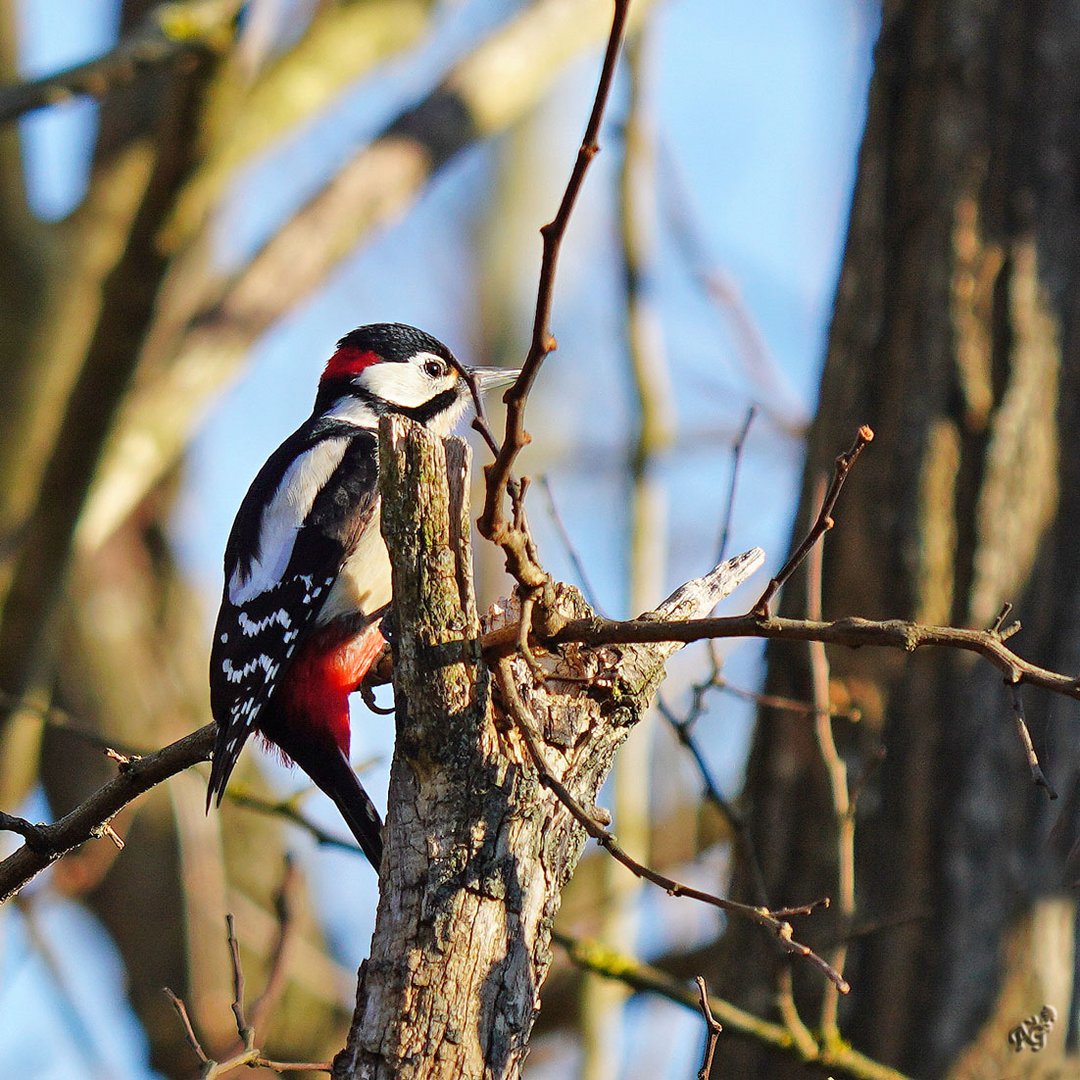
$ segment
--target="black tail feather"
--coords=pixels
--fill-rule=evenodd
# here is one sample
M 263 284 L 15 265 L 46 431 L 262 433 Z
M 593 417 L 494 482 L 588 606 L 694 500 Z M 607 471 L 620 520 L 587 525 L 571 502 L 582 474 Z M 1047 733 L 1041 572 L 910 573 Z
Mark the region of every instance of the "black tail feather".
M 381 835 L 382 820 L 375 806 L 363 787 L 345 755 L 338 749 L 301 749 L 298 754 L 287 748 L 288 752 L 295 762 L 335 804 L 368 860 L 378 873 L 382 859 L 383 847 Z
M 230 738 L 230 727 L 219 724 L 211 764 L 211 769 L 207 792 L 206 808 L 207 812 L 214 806 L 220 806 L 229 778 L 235 766 L 246 739 L 246 732 L 242 738 Z
M 345 754 L 335 746 L 314 745 L 290 738 L 288 731 L 274 728 L 270 744 L 302 769 L 319 788 L 333 800 L 361 849 L 375 870 L 379 871 L 383 849 L 381 836 L 382 822 L 380 815 L 352 769 Z M 220 803 L 227 783 L 243 745 L 243 740 L 230 740 L 226 730 L 219 728 L 212 764 L 207 794 L 207 810 Z

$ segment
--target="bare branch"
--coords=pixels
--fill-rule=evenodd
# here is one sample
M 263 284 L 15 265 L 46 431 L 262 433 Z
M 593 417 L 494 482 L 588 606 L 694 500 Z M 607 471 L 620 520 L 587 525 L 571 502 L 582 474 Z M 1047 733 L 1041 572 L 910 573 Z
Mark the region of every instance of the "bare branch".
M 502 659 L 496 668 L 496 679 L 503 703 L 516 725 L 543 785 L 553 792 L 574 818 L 607 852 L 636 876 L 659 886 L 672 896 L 685 896 L 755 921 L 772 933 L 786 952 L 806 959 L 817 968 L 845 994 L 851 988 L 827 963 L 809 948 L 794 939 L 792 926 L 784 920 L 787 915 L 805 915 L 819 907 L 828 906 L 827 898 L 799 908 L 791 908 L 775 913 L 763 907 L 743 904 L 685 885 L 642 864 L 627 854 L 618 843 L 616 837 L 577 801 L 564 784 L 554 776 L 543 755 L 517 689 L 509 661 Z
M 185 1002 L 169 988 L 164 986 L 163 991 L 169 999 L 175 1010 L 184 1029 L 186 1039 L 201 1063 L 208 1066 L 211 1062 L 195 1032 Z
M 723 999 L 710 994 L 708 1000 L 710 1011 L 729 1033 L 741 1034 L 773 1048 L 795 1060 L 818 1064 L 840 1080 L 907 1080 L 903 1073 L 880 1064 L 846 1046 L 826 1047 L 812 1041 L 808 1053 L 804 1053 L 794 1042 L 789 1031 L 782 1025 L 763 1020 Z M 554 930 L 551 939 L 565 949 L 573 963 L 580 968 L 620 982 L 636 990 L 655 994 L 696 1012 L 700 1012 L 699 990 L 664 971 L 597 943 L 575 938 Z
M 603 606 L 599 603 L 596 591 L 592 585 L 582 560 L 559 512 L 547 475 L 543 474 L 537 478 L 546 498 L 549 517 L 559 536 L 586 600 L 590 607 L 595 611 L 603 613 Z
M 530 555 L 525 535 L 505 517 L 505 499 L 517 456 L 531 439 L 524 427 L 524 413 L 528 396 L 545 358 L 557 345 L 550 328 L 556 270 L 562 242 L 591 161 L 599 151 L 597 141 L 612 82 L 630 7 L 629 0 L 615 0 L 614 15 L 598 87 L 581 146 L 556 216 L 541 229 L 543 252 L 531 344 L 520 374 L 502 398 L 507 406 L 505 434 L 495 461 L 485 468 L 486 493 L 484 509 L 477 525 L 482 535 L 502 547 L 507 559 L 507 569 L 522 585 L 532 588 L 544 586 L 548 576 Z
M 40 827 L 40 843 L 33 846 L 28 842 L 0 863 L 0 903 L 6 900 L 56 860 L 86 841 L 102 834 L 110 821 L 122 808 L 156 785 L 197 763 L 208 760 L 213 746 L 215 726 L 210 724 L 156 752 L 133 760 L 113 779 L 56 823 Z
M 829 709 L 830 670 L 825 644 L 812 641 L 809 645 L 812 690 L 815 709 L 814 726 L 817 745 L 825 770 L 833 809 L 837 854 L 837 910 L 843 932 L 841 941 L 832 950 L 830 961 L 837 972 L 843 972 L 847 955 L 847 943 L 844 939 L 855 913 L 855 818 L 849 789 L 847 767 L 836 745 Z M 822 615 L 823 545 L 817 544 L 810 550 L 807 577 L 807 616 L 820 621 Z M 837 1043 L 840 1039 L 838 1021 L 839 999 L 833 987 L 827 985 L 822 998 L 820 1021 L 823 1040 Z M 817 501 L 825 502 L 825 478 L 818 480 Z
M 1042 771 L 1027 724 L 1019 681 L 1008 681 L 1013 712 L 1018 733 L 1030 771 L 1032 781 L 1035 785 L 1044 789 L 1051 800 L 1058 799 L 1058 793 Z
M 240 0 L 188 0 L 188 2 L 162 4 L 151 12 L 142 27 L 126 37 L 105 55 L 48 76 L 0 87 L 0 124 L 7 123 L 30 111 L 81 96 L 104 97 L 110 90 L 133 83 L 143 71 L 181 62 L 188 56 L 223 50 L 232 40 L 232 25 L 241 6 Z
M 215 1060 L 207 1054 L 194 1030 L 184 1001 L 168 988 L 164 988 L 183 1025 L 186 1039 L 195 1052 L 202 1067 L 200 1074 L 201 1080 L 213 1080 L 243 1066 L 268 1069 L 279 1072 L 321 1071 L 330 1072 L 331 1062 L 278 1062 L 265 1057 L 255 1043 L 256 1027 L 246 1019 L 243 1002 L 245 982 L 233 917 L 230 913 L 226 916 L 227 937 L 235 988 L 232 1008 L 242 1049 L 221 1061 Z M 283 977 L 284 943 L 289 933 L 291 924 L 287 908 L 280 906 L 281 897 L 296 879 L 291 864 L 287 864 L 285 877 L 279 897 L 279 937 L 266 988 L 252 1011 L 252 1016 L 264 1013 L 272 998 L 279 994 Z
M 757 406 L 751 405 L 747 411 L 745 419 L 732 448 L 732 463 L 729 489 L 726 501 L 723 523 L 720 531 L 716 561 L 721 562 L 725 559 L 730 537 L 736 499 L 737 487 L 744 451 L 751 427 L 757 415 Z
M 771 640 L 814 641 L 854 648 L 873 646 L 899 649 L 909 652 L 928 647 L 945 647 L 976 653 L 991 662 L 1012 682 L 1041 687 L 1074 699 L 1080 699 L 1080 680 L 1075 676 L 1058 673 L 1026 661 L 1004 645 L 1000 637 L 984 630 L 928 625 L 901 620 L 876 620 L 848 617 L 827 622 L 771 616 L 766 618 L 752 613 L 739 616 L 692 619 L 677 623 L 644 619 L 630 620 L 609 620 L 596 617 L 569 621 L 551 639 L 552 645 L 576 642 L 588 645 L 642 643 L 669 641 L 684 643 L 711 638 L 759 638 Z M 510 629 L 486 636 L 483 643 L 487 655 L 504 654 L 512 645 Z
M 754 613 L 768 618 L 770 611 L 769 605 L 772 598 L 779 589 L 791 576 L 815 544 L 834 524 L 831 515 L 847 476 L 865 447 L 874 437 L 873 430 L 864 424 L 858 431 L 853 447 L 836 458 L 833 478 L 814 523 L 804 539 L 782 568 L 769 584 L 753 609 Z
M 723 1029 L 721 1024 L 715 1017 L 711 1008 L 706 980 L 703 976 L 698 975 L 696 979 L 699 992 L 699 1002 L 702 1015 L 706 1025 L 706 1045 L 704 1053 L 702 1066 L 698 1073 L 698 1080 L 709 1080 L 713 1060 L 718 1039 Z

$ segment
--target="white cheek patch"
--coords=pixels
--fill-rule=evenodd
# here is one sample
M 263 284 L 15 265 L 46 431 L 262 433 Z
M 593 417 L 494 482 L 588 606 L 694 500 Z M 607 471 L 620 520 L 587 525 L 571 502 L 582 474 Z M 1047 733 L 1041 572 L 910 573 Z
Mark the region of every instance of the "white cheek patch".
M 423 364 L 432 359 L 445 366 L 445 362 L 432 354 L 422 352 L 408 362 L 387 362 L 373 365 L 365 370 L 359 380 L 360 385 L 380 399 L 400 408 L 408 409 L 417 408 L 439 394 L 454 386 L 456 378 L 453 372 L 439 378 L 432 378 L 423 371 Z
M 350 441 L 348 437 L 324 439 L 298 457 L 285 472 L 273 497 L 263 511 L 257 548 L 258 556 L 251 564 L 249 575 L 244 579 L 238 567 L 230 579 L 228 593 L 230 602 L 238 606 L 279 584 L 291 557 L 297 533 L 310 511 L 315 499 L 341 461 Z

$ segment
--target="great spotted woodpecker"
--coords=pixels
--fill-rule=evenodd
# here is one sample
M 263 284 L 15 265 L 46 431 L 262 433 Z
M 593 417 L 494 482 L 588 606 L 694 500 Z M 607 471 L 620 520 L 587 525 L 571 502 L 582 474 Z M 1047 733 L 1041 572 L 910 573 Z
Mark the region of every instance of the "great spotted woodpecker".
M 470 391 L 449 349 L 430 335 L 400 323 L 359 327 L 341 339 L 322 373 L 312 415 L 268 458 L 243 499 L 228 540 L 224 561 L 225 584 L 210 657 L 211 708 L 218 726 L 206 805 L 218 804 L 247 737 L 256 731 L 298 765 L 336 804 L 370 862 L 378 871 L 382 852 L 380 816 L 349 765 L 350 731 L 349 696 L 360 684 L 385 645 L 379 625 L 392 599 L 389 557 L 380 534 L 377 435 L 379 417 L 390 412 L 408 416 L 438 434 L 448 434 L 470 403 Z M 510 384 L 518 373 L 504 369 L 472 369 L 480 391 Z

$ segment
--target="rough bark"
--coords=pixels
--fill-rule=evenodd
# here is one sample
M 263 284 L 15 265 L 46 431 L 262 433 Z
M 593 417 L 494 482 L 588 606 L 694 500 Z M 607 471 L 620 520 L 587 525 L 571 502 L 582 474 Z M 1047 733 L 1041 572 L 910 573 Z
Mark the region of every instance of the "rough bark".
M 825 615 L 894 616 L 986 628 L 1005 600 L 1016 602 L 1024 632 L 1011 642 L 1031 660 L 1066 672 L 1080 669 L 1080 564 L 1075 547 L 1080 508 L 1080 366 L 1076 326 L 1080 214 L 1077 209 L 1076 101 L 1080 95 L 1080 28 L 1075 9 L 1062 3 L 887 2 L 817 419 L 811 432 L 800 520 L 809 519 L 812 486 L 860 422 L 872 424 L 878 437 L 846 489 L 825 551 Z M 862 708 L 864 724 L 836 730 L 853 775 L 880 741 L 889 757 L 862 795 L 857 828 L 857 924 L 906 920 L 857 941 L 848 970 L 854 986 L 841 1026 L 867 1054 L 919 1076 L 942 1077 L 968 1044 L 963 1075 L 1011 1075 L 1017 1065 L 1003 1033 L 1046 1003 L 1067 1014 L 1073 995 L 1075 896 L 1068 860 L 1077 832 L 1077 707 L 1034 691 L 1024 696 L 1032 732 L 1064 805 L 1051 803 L 1030 782 L 999 676 L 986 666 L 952 653 L 913 657 L 838 652 L 831 656 L 834 694 Z M 758 727 L 746 786 L 771 902 L 836 890 L 836 830 L 811 726 L 801 719 L 765 712 Z M 769 1008 L 776 979 L 751 937 L 732 927 L 723 986 L 751 1008 Z M 807 1074 L 758 1051 L 727 1048 L 716 1075 L 784 1077 Z M 769 688 L 808 697 L 811 682 L 799 648 L 771 649 Z M 1032 1068 L 1059 1068 L 1066 1034 L 1062 1024 Z M 806 985 L 798 998 L 807 1024 L 816 1024 L 819 989 Z M 827 939 L 847 931 L 822 919 L 813 929 Z M 801 586 L 786 595 L 787 613 L 802 609 Z
M 519 1075 L 550 959 L 550 929 L 564 887 L 580 855 L 586 835 L 539 779 L 520 737 L 493 694 L 493 678 L 479 657 L 480 624 L 473 594 L 466 486 L 468 454 L 460 440 L 443 442 L 406 421 L 392 419 L 383 423 L 380 451 L 384 534 L 393 557 L 396 631 L 395 685 L 398 731 L 392 770 L 380 902 L 370 956 L 360 970 L 356 1010 L 348 1044 L 334 1063 L 336 1080 L 377 1077 L 511 1077 Z M 552 771 L 584 806 L 592 806 L 616 750 L 637 722 L 662 678 L 665 661 L 675 645 L 588 649 L 573 647 L 539 658 L 548 677 L 539 687 L 521 657 L 507 663 Z M 669 618 L 686 618 L 710 608 L 761 562 L 755 551 L 682 588 L 659 609 Z M 576 590 L 561 586 L 559 602 L 569 613 L 587 610 Z M 490 616 L 495 627 L 515 620 L 517 608 L 508 604 Z

